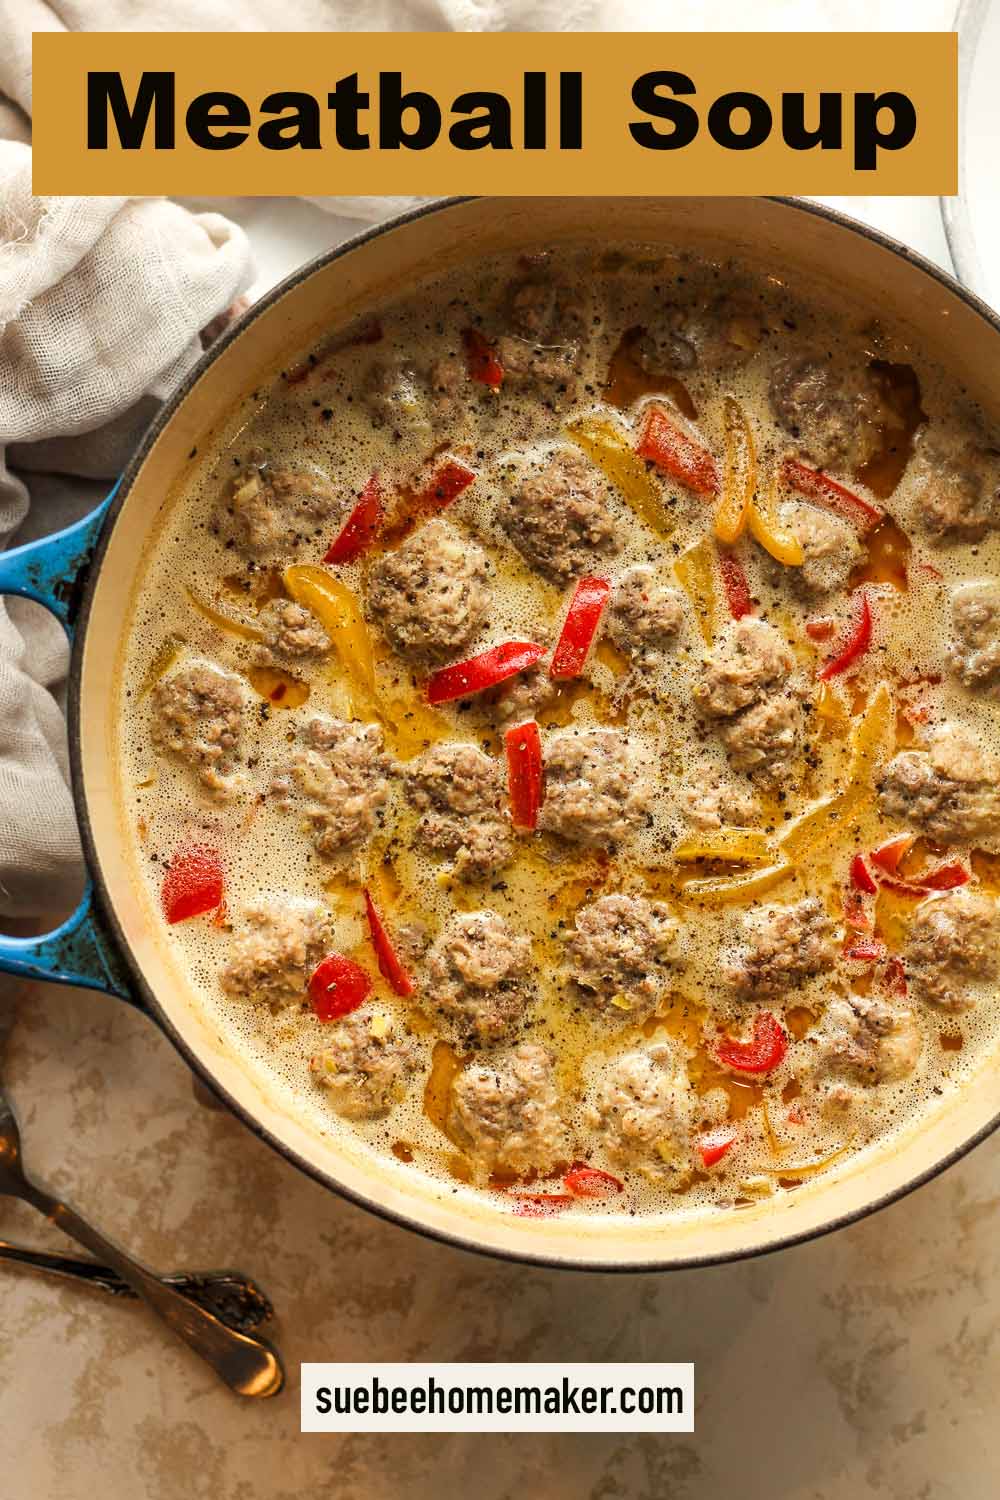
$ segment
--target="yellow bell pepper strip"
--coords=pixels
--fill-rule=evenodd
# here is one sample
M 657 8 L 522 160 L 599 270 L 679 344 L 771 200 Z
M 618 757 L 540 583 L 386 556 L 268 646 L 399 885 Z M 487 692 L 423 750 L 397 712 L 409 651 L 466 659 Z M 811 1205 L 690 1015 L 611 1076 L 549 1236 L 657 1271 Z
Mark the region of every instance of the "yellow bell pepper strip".
M 729 547 L 741 536 L 746 526 L 756 487 L 757 473 L 756 451 L 752 431 L 742 407 L 733 397 L 726 396 L 724 400 L 724 413 L 726 458 L 721 495 L 714 522 L 714 532 L 719 541 Z
M 260 642 L 264 639 L 263 631 L 256 627 L 235 619 L 207 604 L 188 587 L 185 591 L 192 605 L 207 619 L 226 632 L 240 638 Z
M 716 606 L 716 562 L 715 549 L 709 537 L 704 537 L 680 554 L 674 564 L 674 572 L 681 586 L 691 601 L 699 628 L 706 645 L 711 645 L 714 637 L 714 621 Z
M 896 722 L 896 709 L 893 695 L 887 684 L 882 683 L 876 691 L 855 731 L 849 780 L 852 786 L 865 792 L 872 790 L 876 769 L 890 757 L 894 749 Z
M 639 457 L 647 460 L 694 492 L 708 498 L 714 498 L 720 491 L 720 482 L 715 460 L 709 450 L 692 438 L 657 405 L 651 404 L 646 410 L 637 450 Z
M 716 876 L 690 879 L 684 882 L 681 888 L 681 895 L 684 900 L 692 899 L 712 905 L 725 905 L 733 903 L 747 903 L 765 894 L 791 874 L 796 866 L 791 861 L 779 858 L 779 862 L 761 870 L 753 870 L 734 876 Z
M 751 535 L 775 560 L 786 566 L 801 566 L 804 561 L 803 549 L 796 535 L 781 520 L 778 507 L 778 486 L 776 477 L 772 476 L 771 480 L 752 497 L 748 510 L 748 524 Z
M 360 717 L 377 712 L 374 657 L 368 630 L 355 595 L 342 581 L 332 576 L 323 568 L 315 565 L 292 565 L 284 570 L 283 583 L 290 597 L 317 616 L 330 639 L 351 688 L 353 712 Z
M 772 858 L 774 851 L 768 838 L 758 830 L 738 827 L 722 827 L 702 836 L 686 839 L 673 849 L 673 858 L 678 862 L 714 861 L 745 865 L 762 865 Z
M 665 508 L 659 486 L 622 431 L 610 421 L 591 414 L 570 424 L 566 429 L 569 437 L 601 471 L 614 488 L 618 490 L 643 522 L 660 536 L 668 536 L 674 530 L 674 521 Z
M 795 1165 L 787 1163 L 777 1167 L 762 1169 L 770 1176 L 774 1176 L 780 1179 L 801 1179 L 820 1173 L 845 1155 L 853 1143 L 853 1137 L 843 1145 L 822 1158 L 814 1161 Z

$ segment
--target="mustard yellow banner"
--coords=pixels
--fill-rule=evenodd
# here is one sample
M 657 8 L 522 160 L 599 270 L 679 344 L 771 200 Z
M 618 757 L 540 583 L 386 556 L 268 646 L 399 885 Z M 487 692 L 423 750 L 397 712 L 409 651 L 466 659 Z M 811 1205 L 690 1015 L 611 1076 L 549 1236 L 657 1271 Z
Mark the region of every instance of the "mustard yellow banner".
M 874 34 L 394 33 L 249 34 L 43 33 L 34 37 L 34 189 L 39 194 L 640 194 L 954 194 L 957 190 L 957 38 L 951 33 Z

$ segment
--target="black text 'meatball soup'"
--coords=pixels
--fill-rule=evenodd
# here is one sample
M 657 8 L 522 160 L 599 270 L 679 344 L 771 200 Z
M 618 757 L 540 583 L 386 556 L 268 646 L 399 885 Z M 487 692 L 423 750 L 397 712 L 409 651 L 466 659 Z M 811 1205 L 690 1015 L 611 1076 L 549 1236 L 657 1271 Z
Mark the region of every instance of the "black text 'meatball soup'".
M 246 398 L 227 436 L 193 455 L 137 588 L 122 678 L 121 774 L 138 865 L 176 961 L 227 1047 L 315 1130 L 350 1136 L 461 1193 L 488 1194 L 501 1211 L 521 1214 L 712 1213 L 784 1193 L 843 1166 L 946 1098 L 998 1042 L 1000 943 L 1000 582 L 1000 454 L 957 382 L 866 311 L 837 308 L 798 284 L 659 250 L 539 251 L 433 283 L 331 335 Z

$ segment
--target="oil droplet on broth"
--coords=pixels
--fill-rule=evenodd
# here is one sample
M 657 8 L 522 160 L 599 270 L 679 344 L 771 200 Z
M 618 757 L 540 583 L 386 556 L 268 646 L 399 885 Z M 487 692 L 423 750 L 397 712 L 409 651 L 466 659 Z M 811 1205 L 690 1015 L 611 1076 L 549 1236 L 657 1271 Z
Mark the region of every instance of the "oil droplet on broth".
M 247 676 L 255 690 L 274 707 L 289 710 L 302 706 L 310 697 L 310 688 L 308 683 L 276 667 L 255 665 L 248 669 Z

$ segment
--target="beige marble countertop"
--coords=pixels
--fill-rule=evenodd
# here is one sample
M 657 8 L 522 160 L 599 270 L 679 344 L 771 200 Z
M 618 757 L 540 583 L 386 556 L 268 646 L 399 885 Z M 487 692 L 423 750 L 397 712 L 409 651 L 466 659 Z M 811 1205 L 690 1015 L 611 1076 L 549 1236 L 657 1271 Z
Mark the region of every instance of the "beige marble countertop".
M 1000 1474 L 1000 1137 L 907 1200 L 845 1231 L 762 1260 L 670 1276 L 601 1277 L 505 1265 L 438 1245 L 375 1219 L 307 1180 L 230 1117 L 197 1103 L 185 1063 L 147 1020 L 122 1004 L 88 992 L 23 988 L 2 1066 L 21 1117 L 27 1157 L 37 1172 L 158 1268 L 237 1266 L 260 1280 L 279 1310 L 275 1336 L 289 1365 L 289 1388 L 271 1403 L 240 1403 L 139 1306 L 0 1266 L 0 1418 L 5 1436 L 0 1487 L 7 1500 L 300 1500 L 305 1493 L 342 1500 L 450 1500 L 474 1492 L 478 1500 L 690 1500 L 735 1495 L 741 1500 L 993 1500 Z M 297 1371 L 301 1360 L 662 1360 L 696 1361 L 697 1429 L 693 1436 L 300 1436 Z M 54 1245 L 65 1243 L 27 1209 L 2 1202 L 0 1236 Z

